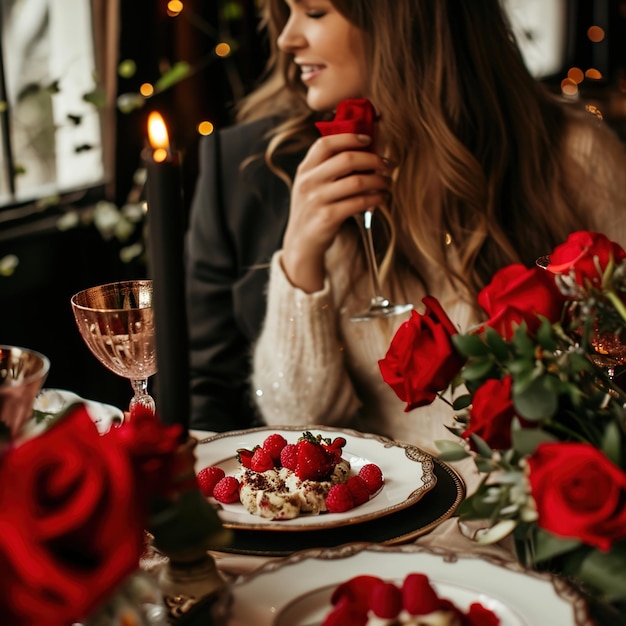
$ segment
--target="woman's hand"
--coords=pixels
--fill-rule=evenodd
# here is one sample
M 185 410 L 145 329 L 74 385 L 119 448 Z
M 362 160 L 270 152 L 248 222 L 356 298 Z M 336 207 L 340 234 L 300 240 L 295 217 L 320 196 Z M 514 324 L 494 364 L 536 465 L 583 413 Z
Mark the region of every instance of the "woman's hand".
M 320 138 L 316 140 L 297 169 L 291 195 L 291 209 L 283 244 L 283 268 L 288 278 L 293 285 L 309 293 L 320 290 L 323 286 L 325 274 L 324 256 L 345 220 L 351 216 L 377 206 L 386 200 L 389 179 L 385 175 L 385 165 L 380 156 L 364 149 L 370 145 L 371 139 L 367 135 L 339 134 Z

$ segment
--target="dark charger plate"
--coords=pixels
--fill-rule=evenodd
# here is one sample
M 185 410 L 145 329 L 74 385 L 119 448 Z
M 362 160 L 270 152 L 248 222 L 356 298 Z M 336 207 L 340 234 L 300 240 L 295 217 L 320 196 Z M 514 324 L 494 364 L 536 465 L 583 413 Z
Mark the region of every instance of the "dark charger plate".
M 397 512 L 365 522 L 332 528 L 298 532 L 276 532 L 272 533 L 237 529 L 232 530 L 232 539 L 229 546 L 218 548 L 222 552 L 263 556 L 285 556 L 297 551 L 314 548 L 329 548 L 352 542 L 369 542 L 391 545 L 405 543 L 427 533 L 453 515 L 465 496 L 465 486 L 462 480 L 450 466 L 434 457 L 434 473 L 437 479 L 436 485 L 423 496 L 416 504 Z

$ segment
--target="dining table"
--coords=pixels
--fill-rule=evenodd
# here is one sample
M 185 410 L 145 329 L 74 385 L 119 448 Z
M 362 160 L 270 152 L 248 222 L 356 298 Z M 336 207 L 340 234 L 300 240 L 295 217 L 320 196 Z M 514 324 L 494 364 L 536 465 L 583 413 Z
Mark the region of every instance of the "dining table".
M 242 589 L 245 597 L 247 584 L 254 590 L 256 581 L 266 576 L 277 576 L 283 567 L 298 567 L 308 559 L 317 564 L 338 558 L 340 562 L 366 557 L 378 569 L 375 559 L 382 559 L 385 566 L 401 556 L 419 555 L 420 560 L 436 559 L 428 566 L 435 577 L 442 563 L 456 563 L 460 583 L 481 575 L 481 567 L 488 568 L 482 576 L 507 587 L 504 596 L 518 593 L 514 589 L 520 582 L 539 585 L 536 594 L 549 593 L 548 601 L 565 605 L 556 608 L 576 615 L 571 626 L 592 626 L 587 617 L 584 600 L 568 586 L 543 575 L 529 572 L 518 563 L 512 542 L 505 540 L 494 544 L 480 545 L 472 537 L 481 524 L 462 523 L 456 513 L 466 494 L 466 487 L 459 473 L 449 464 L 425 455 L 431 461 L 435 487 L 427 489 L 409 506 L 402 505 L 387 515 L 326 528 L 315 527 L 294 532 L 269 524 L 268 529 L 248 523 L 239 516 L 225 517 L 227 527 L 231 527 L 232 537 L 229 545 L 209 551 L 225 586 L 221 593 L 190 601 L 175 621 L 183 626 L 232 624 L 228 619 L 222 623 L 219 617 L 224 611 L 224 597 L 238 599 L 237 590 Z M 216 462 L 223 463 L 232 445 L 251 444 L 277 429 L 256 429 L 223 433 L 194 430 L 190 431 L 190 437 L 196 440 L 196 471 Z M 389 443 L 385 439 L 338 429 L 347 436 L 349 444 L 362 443 L 373 446 L 385 443 L 395 455 L 413 447 L 397 442 Z M 148 551 L 142 560 L 141 567 L 150 572 L 164 565 L 162 555 Z M 500 622 L 505 625 L 530 625 L 537 622 L 526 620 L 501 604 L 501 612 L 510 611 L 510 619 Z M 282 607 L 280 620 L 271 623 L 292 625 L 289 616 L 285 617 Z M 246 619 L 240 617 L 234 626 L 246 626 Z M 402 559 L 399 568 L 407 567 Z M 289 436 L 289 430 L 280 432 Z

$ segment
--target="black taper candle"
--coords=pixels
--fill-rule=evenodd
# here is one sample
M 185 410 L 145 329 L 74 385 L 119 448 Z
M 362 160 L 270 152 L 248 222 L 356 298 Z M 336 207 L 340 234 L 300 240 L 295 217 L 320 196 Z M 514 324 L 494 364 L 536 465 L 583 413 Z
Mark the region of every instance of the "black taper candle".
M 158 113 L 151 113 L 148 124 L 148 133 L 151 148 L 146 150 L 145 159 L 147 171 L 147 219 L 148 229 L 149 271 L 153 284 L 153 302 L 156 338 L 157 373 L 156 378 L 156 394 L 157 415 L 166 424 L 181 424 L 183 428 L 182 438 L 186 439 L 188 434 L 190 407 L 188 334 L 184 264 L 184 238 L 186 226 L 186 217 L 183 204 L 180 155 L 171 149 L 164 122 Z

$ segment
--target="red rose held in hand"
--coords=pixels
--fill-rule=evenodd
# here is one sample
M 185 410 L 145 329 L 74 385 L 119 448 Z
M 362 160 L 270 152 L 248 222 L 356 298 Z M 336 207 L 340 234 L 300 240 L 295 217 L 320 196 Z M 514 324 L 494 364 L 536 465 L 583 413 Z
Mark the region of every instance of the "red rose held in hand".
M 570 235 L 566 242 L 556 247 L 550 256 L 550 264 L 545 268 L 550 272 L 557 274 L 568 274 L 572 271 L 578 284 L 584 286 L 589 282 L 596 287 L 601 286 L 602 276 L 611 259 L 617 264 L 626 258 L 626 253 L 618 244 L 611 241 L 603 234 L 585 231 L 578 231 Z
M 144 511 L 130 462 L 114 438 L 101 437 L 84 407 L 79 406 L 44 433 L 11 450 L 0 462 L 0 601 L 3 622 L 19 626 L 54 626 L 72 623 L 88 616 L 137 565 L 143 546 Z
M 473 395 L 469 426 L 462 435 L 466 439 L 473 433 L 479 436 L 493 449 L 504 450 L 511 447 L 511 425 L 515 412 L 511 395 L 512 379 L 509 375 L 501 380 L 491 379 L 486 381 Z M 470 438 L 470 446 L 474 447 L 472 443 Z
M 318 122 L 315 124 L 322 136 L 346 133 L 351 133 L 369 135 L 374 141 L 375 133 L 376 112 L 370 101 L 366 99 L 348 99 L 340 102 L 337 107 L 334 119 L 333 121 Z M 375 145 L 372 141 L 371 146 Z
M 405 411 L 432 403 L 437 393 L 445 389 L 459 372 L 466 361 L 454 348 L 451 338 L 457 331 L 438 301 L 434 298 L 428 296 L 423 299 L 426 309 L 423 315 L 413 311 L 410 319 L 401 325 L 395 335 L 384 359 L 378 362 L 384 380 L 407 405 Z
M 535 333 L 541 323 L 538 314 L 545 317 L 551 322 L 559 321 L 565 300 L 551 275 L 539 267 L 527 268 L 521 264 L 512 264 L 498 271 L 490 283 L 478 294 L 478 303 L 485 311 L 490 319 L 484 324 L 491 327 L 507 340 L 512 338 L 515 327 L 525 321 L 530 332 Z
M 543 443 L 529 459 L 531 492 L 536 503 L 538 514 L 538 525 L 545 530 L 561 537 L 575 538 L 605 551 L 609 550 L 614 542 L 626 538 L 626 474 L 607 459 L 600 450 L 589 444 L 579 443 Z

